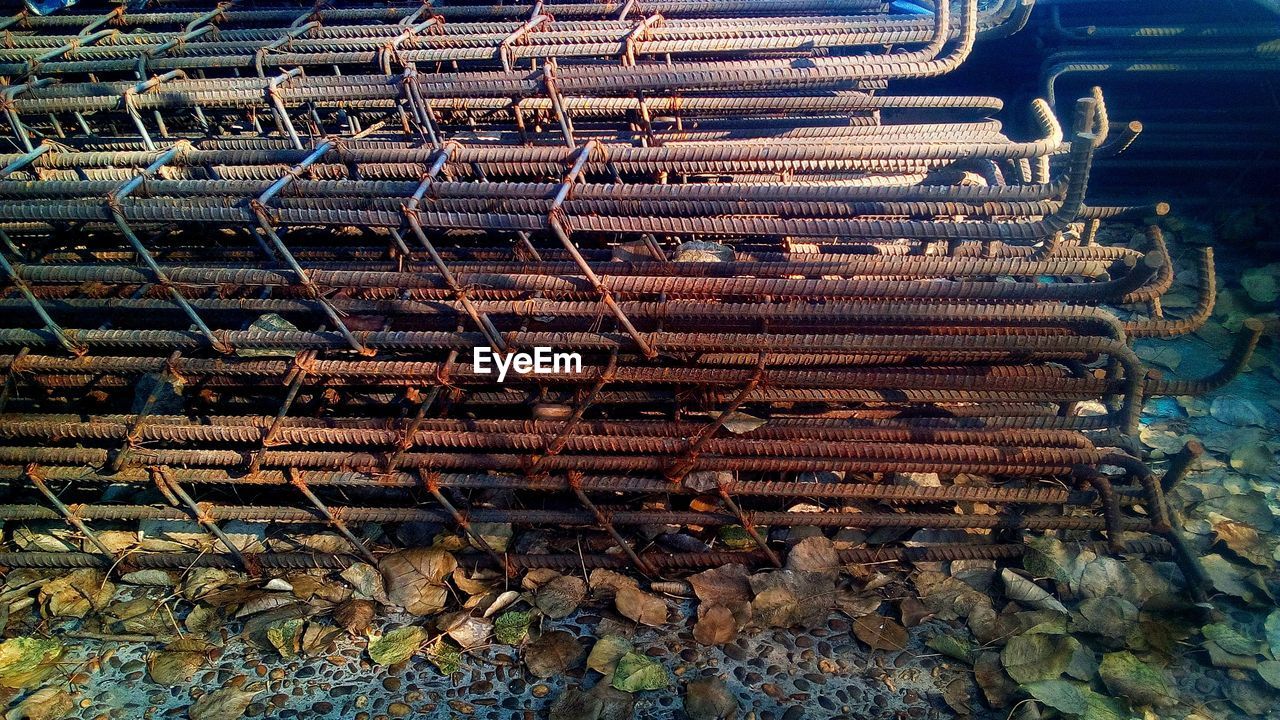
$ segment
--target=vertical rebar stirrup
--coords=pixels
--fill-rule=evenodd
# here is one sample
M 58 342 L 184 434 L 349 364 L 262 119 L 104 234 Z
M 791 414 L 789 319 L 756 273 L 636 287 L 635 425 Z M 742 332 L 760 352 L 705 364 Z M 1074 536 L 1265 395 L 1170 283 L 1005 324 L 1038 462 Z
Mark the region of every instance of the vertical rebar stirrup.
M 312 366 L 317 354 L 315 350 L 304 350 L 294 357 L 293 365 L 288 371 L 283 381 L 288 389 L 271 423 L 263 432 L 258 450 L 254 454 L 249 464 L 248 471 L 251 475 L 257 473 L 268 449 L 275 444 L 275 439 Z
M 29 482 L 60 512 L 69 524 L 82 534 L 104 555 L 111 559 L 114 564 L 121 560 L 121 556 L 113 551 L 89 528 L 72 508 L 64 504 L 50 489 L 39 474 L 38 466 L 30 463 L 25 469 L 24 473 Z
M 212 348 L 221 353 L 231 353 L 231 347 L 218 338 L 174 285 L 129 225 L 123 211 L 123 201 L 170 162 L 191 146 L 187 140 L 182 140 L 163 153 L 137 176 L 119 186 L 108 195 L 106 202 L 116 224 L 139 257 L 149 269 L 156 283 L 166 290 L 174 301 L 190 319 Z
M 460 285 L 440 254 L 428 237 L 419 220 L 419 210 L 421 202 L 441 171 L 445 167 L 456 144 L 450 143 L 439 150 L 435 159 L 413 195 L 402 211 L 416 239 L 426 251 L 460 306 L 485 337 L 492 350 L 499 354 L 507 352 L 506 344 L 496 327 L 486 314 L 477 310 L 469 298 L 466 289 Z
M 615 300 L 612 294 L 601 278 L 597 276 L 570 237 L 572 230 L 562 208 L 572 189 L 573 185 L 584 169 L 594 149 L 600 147 L 598 141 L 593 140 L 572 152 L 573 163 L 560 185 L 547 211 L 547 224 L 568 252 L 583 275 L 626 333 L 630 336 L 644 356 L 652 361 L 658 354 L 634 326 Z
M 463 530 L 473 544 L 491 557 L 504 571 L 508 577 L 513 577 L 517 572 L 516 567 L 494 549 L 472 526 L 466 515 L 457 508 L 442 492 L 439 481 L 439 473 L 428 470 L 420 470 L 419 475 L 431 495 L 450 515 L 458 526 Z
M 256 565 L 250 563 L 243 552 L 217 524 L 214 515 L 214 506 L 210 503 L 197 503 L 170 474 L 167 467 L 154 466 L 149 469 L 153 482 L 174 508 L 184 509 L 190 513 L 193 519 L 220 542 L 236 560 L 243 569 L 253 575 L 258 575 Z
M 311 279 L 309 274 L 302 268 L 276 231 L 268 211 L 269 203 L 278 194 L 335 146 L 336 141 L 328 140 L 321 144 L 301 162 L 276 181 L 259 197 L 249 202 L 261 228 L 278 254 L 287 264 L 311 300 L 317 303 L 329 321 L 333 323 L 352 349 L 363 355 L 370 356 L 377 352 L 368 348 L 355 337 Z
M 301 471 L 291 467 L 284 470 L 289 481 L 316 509 L 327 522 L 338 531 L 367 562 L 372 565 L 377 565 L 377 559 L 364 543 L 350 530 L 343 519 L 332 512 L 310 488 L 306 483 Z

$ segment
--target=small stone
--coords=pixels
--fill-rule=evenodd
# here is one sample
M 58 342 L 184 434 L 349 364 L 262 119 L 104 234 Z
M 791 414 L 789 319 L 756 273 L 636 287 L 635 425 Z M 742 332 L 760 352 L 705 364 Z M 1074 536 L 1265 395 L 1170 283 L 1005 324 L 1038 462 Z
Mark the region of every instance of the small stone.
M 532 694 L 537 698 L 545 698 L 550 692 L 550 687 L 544 684 L 540 683 L 532 686 Z
M 401 702 L 390 703 L 387 709 L 388 714 L 392 717 L 406 717 L 412 712 L 412 708 L 408 705 Z

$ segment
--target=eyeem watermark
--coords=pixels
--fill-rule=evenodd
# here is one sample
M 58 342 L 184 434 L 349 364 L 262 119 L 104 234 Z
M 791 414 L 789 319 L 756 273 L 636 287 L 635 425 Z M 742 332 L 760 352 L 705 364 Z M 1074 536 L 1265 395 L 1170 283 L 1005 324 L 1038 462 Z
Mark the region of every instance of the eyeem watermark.
M 554 352 L 551 348 L 540 346 L 534 348 L 532 353 L 524 352 L 512 352 L 505 355 L 500 354 L 487 347 L 473 347 L 473 368 L 477 374 L 492 375 L 496 373 L 498 382 L 504 382 L 509 371 L 513 370 L 519 375 L 539 374 L 582 373 L 582 359 L 580 354 L 575 352 Z

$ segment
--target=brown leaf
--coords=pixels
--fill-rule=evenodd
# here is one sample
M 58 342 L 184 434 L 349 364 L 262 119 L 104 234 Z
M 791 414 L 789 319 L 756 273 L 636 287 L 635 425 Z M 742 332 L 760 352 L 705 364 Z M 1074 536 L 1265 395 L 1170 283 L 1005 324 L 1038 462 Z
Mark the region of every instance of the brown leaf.
M 75 706 L 71 697 L 65 690 L 54 687 L 44 687 L 27 697 L 4 715 L 4 720 L 59 720 L 72 716 Z
M 699 600 L 706 605 L 720 605 L 731 608 L 743 604 L 750 603 L 752 597 L 751 588 L 748 581 L 748 571 L 745 566 L 738 564 L 729 564 L 692 575 L 687 579 Z
M 795 545 L 787 554 L 784 568 L 795 571 L 817 573 L 834 581 L 838 578 L 841 565 L 837 552 L 832 541 L 824 536 L 816 535 L 805 538 Z
M 889 651 L 897 651 L 902 650 L 906 647 L 908 640 L 908 633 L 901 625 L 889 618 L 873 614 L 857 618 L 853 621 L 853 632 L 856 637 L 874 649 Z
M 194 638 L 185 638 L 170 643 L 162 650 L 152 653 L 146 662 L 150 679 L 157 684 L 168 686 L 178 685 L 190 681 L 199 669 L 209 661 L 208 653 L 212 646 Z
M 685 712 L 691 720 L 725 720 L 737 717 L 739 706 L 737 699 L 729 689 L 723 679 L 718 677 L 710 677 L 690 681 L 686 687 L 684 702 Z
M 369 628 L 375 616 L 375 606 L 372 601 L 361 599 L 350 599 L 338 606 L 333 615 L 334 622 L 340 627 L 354 635 L 360 634 Z
M 715 605 L 706 609 L 696 623 L 693 632 L 695 640 L 704 645 L 722 645 L 734 640 L 737 635 L 737 625 L 732 613 L 729 609 L 723 606 Z
M 250 691 L 245 691 L 235 687 L 224 687 L 201 696 L 188 710 L 190 720 L 239 720 L 257 693 Z
M 428 615 L 439 611 L 445 607 L 448 596 L 445 580 L 458 565 L 450 553 L 437 548 L 413 548 L 385 556 L 379 561 L 379 568 L 385 581 L 388 599 L 394 604 L 404 607 L 408 612 L 418 615 Z
M 934 613 L 925 606 L 919 599 L 912 596 L 908 596 L 899 602 L 899 612 L 903 625 L 908 628 L 917 626 L 933 615 Z
M 1273 551 L 1254 527 L 1231 519 L 1220 514 L 1210 512 L 1209 519 L 1215 535 L 1234 552 L 1252 564 L 1274 569 L 1277 564 L 1272 556 Z
M 72 572 L 65 576 L 54 579 L 40 588 L 39 595 L 39 603 L 48 617 L 71 617 L 82 618 L 91 612 L 102 610 L 108 605 L 115 590 L 115 585 L 107 580 L 105 574 L 96 569 L 84 568 Z
M 660 598 L 635 588 L 623 587 L 617 591 L 615 601 L 616 607 L 621 614 L 634 621 L 648 626 L 657 627 L 666 623 L 668 612 L 668 608 L 665 602 Z
M 585 653 L 575 636 L 565 631 L 556 630 L 547 632 L 525 647 L 524 659 L 530 675 L 540 678 L 548 678 L 564 672 L 577 664 Z
M 560 575 L 540 585 L 535 594 L 535 605 L 548 617 L 552 619 L 560 619 L 566 617 L 576 610 L 585 598 L 586 594 L 586 584 L 580 577 Z

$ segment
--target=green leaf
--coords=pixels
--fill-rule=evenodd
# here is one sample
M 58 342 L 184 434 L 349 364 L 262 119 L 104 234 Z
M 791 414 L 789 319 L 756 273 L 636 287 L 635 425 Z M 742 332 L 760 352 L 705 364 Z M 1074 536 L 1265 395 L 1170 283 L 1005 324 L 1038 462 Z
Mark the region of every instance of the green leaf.
M 1060 712 L 1072 715 L 1082 715 L 1087 712 L 1088 702 L 1080 684 L 1062 680 L 1045 680 L 1028 684 L 1025 688 L 1032 697 L 1044 704 Z
M 670 679 L 665 667 L 658 662 L 636 652 L 630 652 L 619 658 L 611 683 L 614 688 L 631 693 L 647 690 L 656 690 L 668 687 Z
M 1280 609 L 1271 611 L 1265 622 L 1265 634 L 1273 657 L 1280 659 Z
M 1269 660 L 1259 663 L 1256 669 L 1259 675 L 1263 680 L 1274 688 L 1280 689 L 1280 661 Z
M 1202 632 L 1205 638 L 1216 643 L 1220 648 L 1229 653 L 1239 655 L 1251 655 L 1258 652 L 1259 643 L 1242 635 L 1227 623 L 1214 623 L 1203 627 Z
M 368 647 L 368 653 L 373 662 L 382 665 L 391 665 L 403 662 L 416 653 L 428 634 L 421 627 L 409 626 L 396 629 L 371 642 Z
M 1081 720 L 1126 720 L 1131 716 L 1119 701 L 1087 689 L 1085 689 L 1085 698 L 1088 705 L 1086 712 L 1082 715 Z
M 722 526 L 718 534 L 721 541 L 731 549 L 738 550 L 746 549 L 754 547 L 754 541 L 744 528 L 738 525 L 727 525 Z
M 1068 669 L 1081 646 L 1075 639 L 1065 635 L 1033 634 L 1023 634 L 1010 639 L 1001 653 L 1001 661 L 1009 675 L 1016 681 L 1023 684 L 1044 680 L 1058 679 Z
M 1166 707 L 1177 703 L 1176 697 L 1163 672 L 1143 662 L 1127 651 L 1105 654 L 1099 668 L 1099 675 L 1110 692 L 1128 699 L 1135 705 L 1151 705 L 1159 707 Z
M 1034 537 L 1027 540 L 1028 550 L 1023 559 L 1023 567 L 1034 576 L 1048 578 L 1066 584 L 1071 578 L 1072 555 L 1063 543 L 1051 537 Z
M 509 645 L 518 645 L 524 642 L 528 635 L 532 619 L 531 613 L 526 611 L 512 611 L 500 615 L 496 620 L 494 626 L 495 636 L 498 642 Z
M 266 634 L 268 640 L 284 659 L 294 658 L 300 649 L 300 641 L 304 620 L 300 618 L 294 618 L 272 625 L 267 629 Z
M 0 643 L 0 686 L 15 689 L 28 689 L 36 687 L 55 672 L 58 659 L 65 653 L 65 647 L 56 640 L 45 640 L 28 637 L 17 637 Z
M 610 677 L 614 672 L 620 658 L 633 651 L 633 644 L 623 637 L 616 635 L 605 635 L 596 642 L 589 654 L 587 660 L 587 667 Z
M 426 658 L 444 675 L 451 675 L 461 669 L 462 661 L 461 649 L 452 643 L 448 642 L 443 637 L 438 639 L 426 650 Z
M 972 665 L 974 661 L 974 650 L 971 645 L 952 634 L 942 634 L 929 639 L 925 644 L 931 649 L 953 659 Z

